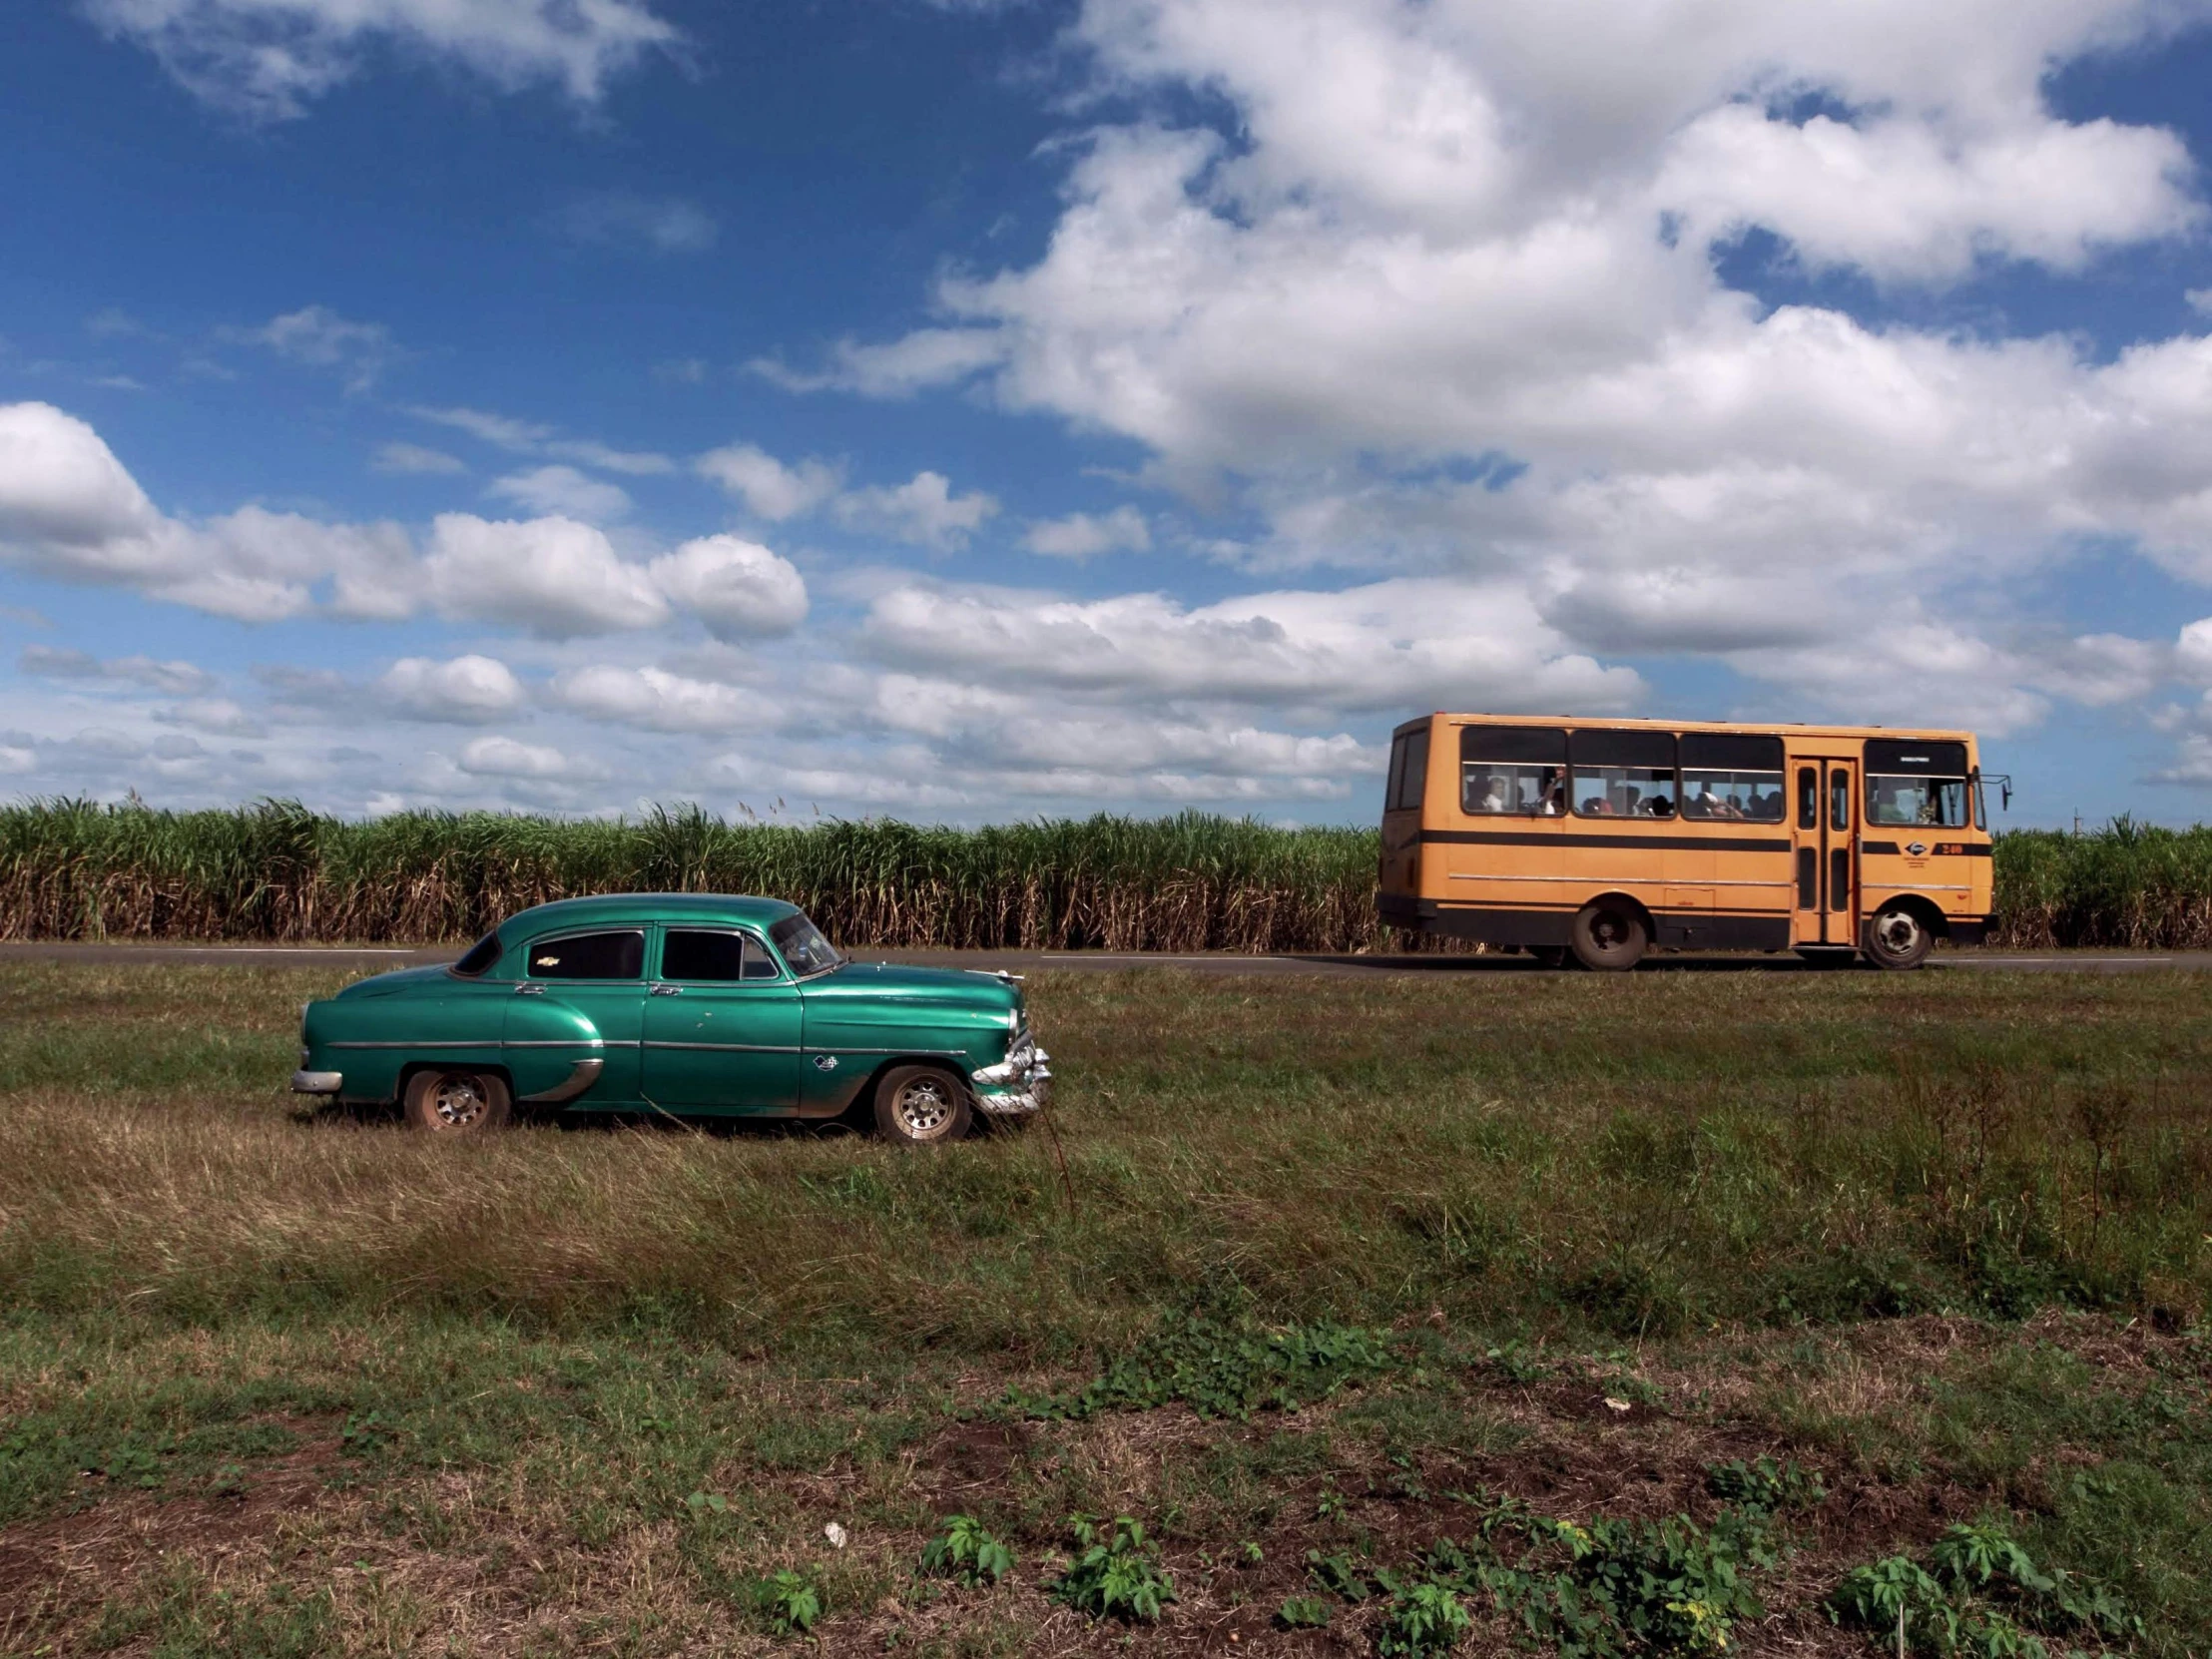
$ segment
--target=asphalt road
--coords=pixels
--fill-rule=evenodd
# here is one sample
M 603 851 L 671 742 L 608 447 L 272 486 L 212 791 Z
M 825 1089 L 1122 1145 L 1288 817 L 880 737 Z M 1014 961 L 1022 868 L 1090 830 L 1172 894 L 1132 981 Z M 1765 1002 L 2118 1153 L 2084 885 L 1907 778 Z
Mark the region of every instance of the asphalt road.
M 1164 967 L 1205 973 L 1340 976 L 1528 973 L 1545 972 L 1527 955 L 1275 955 L 1083 952 L 873 950 L 855 950 L 856 959 L 1031 973 L 1049 971 L 1119 971 Z M 372 971 L 454 961 L 460 947 L 375 947 L 307 945 L 210 945 L 33 941 L 0 943 L 0 961 L 60 961 L 251 966 L 321 966 Z M 2149 953 L 2093 951 L 2049 952 L 1941 950 L 1927 965 L 1936 971 L 2122 972 L 2212 969 L 2212 951 Z M 1827 972 L 1792 955 L 1683 953 L 1654 955 L 1639 972 Z

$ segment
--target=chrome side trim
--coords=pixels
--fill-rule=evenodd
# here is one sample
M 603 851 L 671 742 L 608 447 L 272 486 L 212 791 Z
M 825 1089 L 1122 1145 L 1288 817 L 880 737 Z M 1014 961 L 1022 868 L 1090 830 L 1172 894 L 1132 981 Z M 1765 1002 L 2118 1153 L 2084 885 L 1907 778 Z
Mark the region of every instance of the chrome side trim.
M 1929 884 L 1886 881 L 1863 882 L 1864 889 L 1870 892 L 1890 890 L 1967 892 L 1972 889 L 1967 884 Z
M 378 1050 L 407 1049 L 432 1050 L 491 1049 L 504 1046 L 496 1037 L 478 1040 L 426 1041 L 332 1041 L 324 1046 L 335 1049 Z
M 574 1099 L 592 1086 L 602 1074 L 605 1062 L 601 1058 L 593 1057 L 575 1061 L 569 1076 L 554 1088 L 522 1098 L 526 1104 L 558 1104 Z
M 664 1050 L 711 1051 L 761 1053 L 801 1053 L 806 1051 L 797 1045 L 762 1045 L 735 1043 L 695 1042 L 648 1040 L 641 1045 L 647 1049 Z
M 506 1048 L 532 1049 L 616 1046 L 636 1046 L 617 1041 L 611 1044 L 600 1038 L 583 1038 L 548 1040 L 503 1041 L 495 1038 L 478 1040 L 402 1041 L 332 1041 L 324 1046 L 334 1049 L 372 1050 L 440 1050 Z
M 341 1091 L 343 1078 L 342 1073 L 334 1071 L 313 1071 L 302 1069 L 292 1073 L 290 1086 L 293 1093 L 323 1096 L 335 1096 Z

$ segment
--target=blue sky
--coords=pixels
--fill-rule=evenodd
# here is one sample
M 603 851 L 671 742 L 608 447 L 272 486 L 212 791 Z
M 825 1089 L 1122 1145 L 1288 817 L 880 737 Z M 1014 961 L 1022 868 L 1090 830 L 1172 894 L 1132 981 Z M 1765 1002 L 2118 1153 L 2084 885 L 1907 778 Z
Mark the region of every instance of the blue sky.
M 1631 4 L 1626 0 L 1116 0 L 725 6 L 661 0 L 40 0 L 0 68 L 0 792 L 211 804 L 281 794 L 350 814 L 426 805 L 610 813 L 652 802 L 980 822 L 1044 813 L 1201 808 L 1312 822 L 1372 819 L 1387 728 L 1430 707 L 1970 725 L 2020 785 L 2012 822 L 2205 817 L 2212 774 L 2212 260 L 2202 165 L 2212 146 L 2212 11 L 2139 0 Z

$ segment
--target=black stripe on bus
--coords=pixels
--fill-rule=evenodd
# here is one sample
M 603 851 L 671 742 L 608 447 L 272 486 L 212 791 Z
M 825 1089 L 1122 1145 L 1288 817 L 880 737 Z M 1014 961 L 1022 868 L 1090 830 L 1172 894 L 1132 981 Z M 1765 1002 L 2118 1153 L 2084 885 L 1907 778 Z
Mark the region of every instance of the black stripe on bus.
M 1632 834 L 1590 834 L 1555 832 L 1422 830 L 1420 840 L 1433 843 L 1596 848 L 1785 852 L 1794 845 L 1789 838 Z

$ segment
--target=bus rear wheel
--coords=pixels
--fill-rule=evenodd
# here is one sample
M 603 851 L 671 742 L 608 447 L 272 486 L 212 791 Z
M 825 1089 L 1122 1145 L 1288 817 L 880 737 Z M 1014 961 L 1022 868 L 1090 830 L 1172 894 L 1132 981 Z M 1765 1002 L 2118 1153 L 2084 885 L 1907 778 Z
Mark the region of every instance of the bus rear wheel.
M 1920 967 L 1933 948 L 1934 934 L 1920 916 L 1906 906 L 1892 905 L 1881 910 L 1867 923 L 1864 948 L 1869 959 L 1879 967 L 1891 970 L 1910 970 Z
M 1624 971 L 1634 967 L 1646 951 L 1649 941 L 1646 925 L 1641 915 L 1629 905 L 1617 899 L 1599 899 L 1584 907 L 1573 919 L 1570 931 L 1570 946 L 1576 959 L 1589 969 L 1603 971 Z

